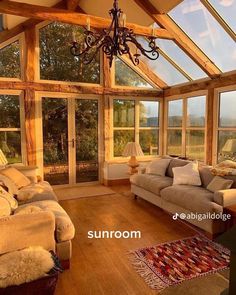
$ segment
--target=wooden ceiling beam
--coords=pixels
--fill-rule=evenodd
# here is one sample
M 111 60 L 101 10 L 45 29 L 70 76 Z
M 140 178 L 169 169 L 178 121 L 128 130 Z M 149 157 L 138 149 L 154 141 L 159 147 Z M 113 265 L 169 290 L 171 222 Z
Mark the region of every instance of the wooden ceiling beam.
M 84 26 L 87 24 L 87 19 L 90 18 L 90 23 L 92 28 L 102 29 L 110 27 L 111 20 L 105 18 L 89 15 L 85 15 L 81 13 L 50 7 L 46 7 L 42 6 L 3 0 L 4 1 L 0 1 L 0 13 L 3 13 L 42 20 L 55 21 Z M 133 30 L 135 34 L 145 36 L 152 36 L 153 30 L 151 27 L 147 27 L 131 23 L 127 23 L 126 25 L 128 28 Z M 158 28 L 153 31 L 157 38 L 173 39 L 172 35 L 165 29 Z
M 0 33 L 0 44 L 20 34 L 26 30 L 27 29 L 35 26 L 41 22 L 43 21 L 41 20 L 31 18 L 8 30 L 8 29 L 1 32 Z M 60 2 L 53 6 L 53 8 L 61 8 L 66 9 L 66 4 L 64 1 L 60 1 Z
M 181 95 L 196 91 L 209 89 L 210 88 L 216 88 L 229 86 L 234 85 L 236 84 L 236 70 L 232 72 L 225 73 L 214 79 L 209 79 L 202 81 L 188 83 L 188 84 L 180 86 L 175 86 L 164 90 L 164 97 L 174 96 L 177 95 Z
M 168 31 L 174 38 L 175 43 L 193 60 L 198 64 L 207 75 L 213 78 L 221 74 L 221 72 L 215 64 L 207 57 L 189 37 L 182 31 L 168 15 L 164 14 L 160 14 L 157 10 L 151 3 L 149 0 L 134 0 L 145 12 L 149 14 L 157 24 Z

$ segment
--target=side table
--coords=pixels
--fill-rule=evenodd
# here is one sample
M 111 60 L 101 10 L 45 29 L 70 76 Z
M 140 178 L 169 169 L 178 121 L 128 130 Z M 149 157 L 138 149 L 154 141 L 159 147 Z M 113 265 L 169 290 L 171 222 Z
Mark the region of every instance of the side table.
M 231 219 L 227 221 L 227 225 L 226 226 L 227 230 L 231 228 L 232 226 L 236 225 L 236 205 L 230 205 L 232 206 L 225 207 L 223 213 L 225 214 L 229 214 L 231 215 Z

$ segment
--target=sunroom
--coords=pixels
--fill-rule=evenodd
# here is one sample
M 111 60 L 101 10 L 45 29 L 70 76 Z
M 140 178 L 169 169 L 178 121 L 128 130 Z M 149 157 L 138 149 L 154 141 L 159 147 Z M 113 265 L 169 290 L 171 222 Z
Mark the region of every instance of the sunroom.
M 152 0 L 101 1 L 83 0 L 18 0 L 12 1 L 2 0 L 0 4 L 0 148 L 0 185 L 18 201 L 18 208 L 11 211 L 10 217 L 22 210 L 20 218 L 26 214 L 39 214 L 35 207 L 39 206 L 41 211 L 52 211 L 54 215 L 56 241 L 40 242 L 40 235 L 32 238 L 32 243 L 21 243 L 15 247 L 6 248 L 6 244 L 20 239 L 19 233 L 10 237 L 7 232 L 16 228 L 9 226 L 4 229 L 4 241 L 0 242 L 0 260 L 5 254 L 35 246 L 55 251 L 65 269 L 71 263 L 71 268 L 60 275 L 55 294 L 155 294 L 166 288 L 163 294 L 194 294 L 198 288 L 201 295 L 217 278 L 218 272 L 229 266 L 229 257 L 223 266 L 211 267 L 191 277 L 177 271 L 173 280 L 152 265 L 151 282 L 143 273 L 144 281 L 135 271 L 129 261 L 125 259 L 125 251 L 185 238 L 195 234 L 206 235 L 212 249 L 207 255 L 224 256 L 230 246 L 226 245 L 225 252 L 215 253 L 218 248 L 212 240 L 228 230 L 232 231 L 236 220 L 236 0 L 172 0 L 168 1 Z M 123 237 L 122 243 L 115 237 L 89 237 L 88 232 L 96 230 L 123 230 L 142 229 L 142 238 Z M 192 217 L 183 221 L 190 212 L 196 214 L 230 214 L 230 221 L 202 220 Z M 57 214 L 65 214 L 71 231 L 65 241 Z M 228 275 L 224 275 L 220 286 L 212 287 L 212 294 L 219 294 L 230 284 Z M 215 274 L 205 280 L 187 280 L 209 273 Z M 118 48 L 114 49 L 108 42 L 108 36 L 113 36 Z M 109 263 L 116 264 L 111 270 L 110 283 L 107 283 Z M 114 250 L 104 251 L 112 246 L 117 248 L 118 256 L 114 258 Z M 120 30 L 113 26 L 107 34 L 112 18 Z M 49 204 L 59 198 L 59 208 Z M 200 240 L 199 248 L 205 247 L 208 242 Z M 92 249 L 95 262 L 91 262 L 89 254 Z M 8 177 L 15 185 L 9 189 Z M 92 276 L 88 273 L 94 268 L 98 268 Z M 116 20 L 111 12 L 117 8 Z M 71 243 L 75 249 L 71 259 Z M 175 269 L 165 261 L 157 261 Z M 53 197 L 45 197 L 49 190 Z M 25 176 L 24 182 L 18 173 Z M 176 218 L 185 213 L 185 218 Z M 98 227 L 93 217 L 100 222 Z M 50 203 L 37 204 L 46 200 Z M 4 212 L 0 219 L 9 214 Z M 195 256 L 194 248 L 189 251 Z M 176 281 L 183 283 L 178 287 Z M 20 292 L 20 287 L 13 292 Z

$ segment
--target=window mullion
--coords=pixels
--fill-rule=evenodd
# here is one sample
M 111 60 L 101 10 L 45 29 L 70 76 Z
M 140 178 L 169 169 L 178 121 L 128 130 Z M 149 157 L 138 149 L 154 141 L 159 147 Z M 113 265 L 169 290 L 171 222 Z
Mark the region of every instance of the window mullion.
M 187 121 L 187 99 L 183 99 L 183 111 L 182 128 L 182 154 L 185 158 L 186 156 L 186 137 Z
M 139 114 L 140 108 L 139 101 L 137 100 L 135 100 L 135 142 L 138 143 L 139 143 Z

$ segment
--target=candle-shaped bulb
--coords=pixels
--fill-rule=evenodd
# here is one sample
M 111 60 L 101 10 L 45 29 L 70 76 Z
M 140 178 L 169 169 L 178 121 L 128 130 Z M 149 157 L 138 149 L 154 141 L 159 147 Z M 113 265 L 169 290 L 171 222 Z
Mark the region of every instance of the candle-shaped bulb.
M 126 27 L 126 14 L 123 13 L 122 16 L 123 23 L 123 27 Z
M 87 18 L 87 30 L 90 31 L 90 18 Z
M 152 27 L 152 36 L 155 37 L 155 24 L 153 24 Z

